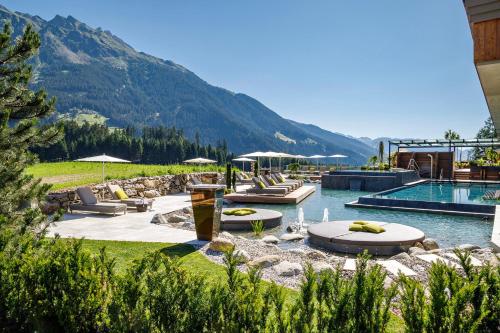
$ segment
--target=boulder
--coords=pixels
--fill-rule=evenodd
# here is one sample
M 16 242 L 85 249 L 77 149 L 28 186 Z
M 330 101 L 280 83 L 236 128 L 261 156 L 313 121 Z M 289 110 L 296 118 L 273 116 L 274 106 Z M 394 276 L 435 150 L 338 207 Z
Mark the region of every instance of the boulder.
M 393 279 L 388 276 L 386 276 L 384 280 L 384 289 L 389 289 L 392 285 L 394 281 L 393 280 Z
M 288 252 L 295 254 L 301 255 L 305 255 L 306 253 L 307 252 L 303 249 L 299 248 L 291 248 L 293 249 L 289 249 Z
M 45 202 L 42 207 L 41 209 L 44 214 L 49 215 L 50 215 L 57 212 L 59 210 L 60 206 L 60 204 L 56 202 Z
M 410 247 L 408 251 L 409 254 L 411 255 L 422 254 L 426 252 L 425 250 L 419 247 Z
M 427 251 L 426 252 L 430 254 L 437 254 L 443 251 L 441 250 L 443 249 L 438 249 L 440 248 L 436 249 L 435 249 Z
M 425 249 L 422 243 L 421 242 L 417 242 L 412 246 L 420 248 L 425 250 Z
M 332 270 L 334 269 L 332 265 L 326 262 L 314 262 L 312 265 L 313 270 L 317 273 L 320 273 L 321 271 L 328 270 Z
M 233 252 L 234 257 L 235 257 L 242 262 L 248 262 L 251 258 L 247 251 L 239 249 L 238 249 Z
M 249 240 L 247 238 L 241 235 L 238 235 L 237 238 L 243 240 Z
M 279 241 L 280 240 L 276 237 L 272 235 L 267 235 L 262 238 L 261 241 L 268 244 L 277 244 Z
M 182 210 L 184 214 L 189 214 L 190 216 L 193 212 L 191 207 L 184 207 Z
M 476 250 L 480 249 L 480 246 L 475 245 L 471 244 L 463 244 L 457 247 L 461 250 L 468 251 Z
M 411 260 L 411 258 L 409 254 L 405 252 L 401 252 L 403 253 L 400 253 L 389 258 L 393 260 L 398 260 L 407 261 Z
M 275 265 L 280 262 L 280 256 L 276 255 L 267 255 L 260 257 L 248 262 L 248 265 L 251 266 L 263 268 L 271 267 L 271 266 Z
M 188 217 L 181 215 L 177 214 L 173 214 L 169 216 L 167 220 L 170 223 L 176 223 L 185 222 L 189 220 L 189 217 Z
M 302 268 L 301 264 L 297 263 L 287 262 L 289 261 L 284 261 L 274 266 L 274 269 L 279 276 L 294 276 L 299 274 L 302 272 Z
M 234 248 L 235 244 L 230 240 L 222 238 L 216 238 L 211 241 L 209 245 L 209 249 L 219 252 L 227 252 Z
M 220 233 L 220 236 L 230 239 L 234 239 L 234 236 L 230 233 L 226 231 L 224 231 Z
M 145 187 L 146 188 L 150 189 L 154 189 L 156 188 L 156 184 L 155 181 L 147 179 L 146 180 L 145 179 L 143 183 Z
M 280 239 L 286 241 L 296 241 L 304 239 L 304 235 L 297 233 L 287 233 L 280 236 Z
M 434 239 L 430 238 L 425 238 L 422 243 L 424 247 L 424 249 L 428 251 L 431 250 L 439 249 L 439 245 L 438 244 Z
M 326 259 L 328 257 L 324 253 L 317 250 L 312 250 L 308 252 L 306 254 L 308 258 L 316 260 Z

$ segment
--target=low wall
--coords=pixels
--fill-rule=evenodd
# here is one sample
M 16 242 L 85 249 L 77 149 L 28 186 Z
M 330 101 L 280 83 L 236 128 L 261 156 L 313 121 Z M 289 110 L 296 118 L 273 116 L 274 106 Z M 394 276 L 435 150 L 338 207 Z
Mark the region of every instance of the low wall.
M 93 191 L 96 196 L 101 200 L 112 199 L 111 195 L 107 189 L 106 184 L 115 184 L 120 186 L 130 198 L 152 198 L 169 194 L 173 194 L 185 192 L 187 186 L 192 185 L 192 175 L 196 175 L 203 183 L 217 183 L 217 180 L 221 178 L 219 173 L 213 172 L 211 173 L 200 173 L 143 177 L 121 180 L 113 180 L 103 184 L 96 184 L 88 185 Z M 48 193 L 43 209 L 45 213 L 52 213 L 61 208 L 66 209 L 72 203 L 80 202 L 76 192 L 76 188 L 69 188 Z

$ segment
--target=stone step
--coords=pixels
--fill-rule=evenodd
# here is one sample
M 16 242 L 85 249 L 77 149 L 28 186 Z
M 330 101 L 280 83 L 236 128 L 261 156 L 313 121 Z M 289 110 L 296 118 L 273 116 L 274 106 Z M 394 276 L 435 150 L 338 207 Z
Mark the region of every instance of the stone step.
M 407 276 L 413 276 L 417 275 L 417 273 L 408 267 L 402 264 L 395 260 L 378 260 L 377 263 L 381 265 L 383 267 L 389 272 L 396 276 L 400 274 Z
M 445 258 L 438 256 L 434 254 L 423 254 L 421 255 L 416 255 L 416 257 L 420 259 L 429 263 L 434 263 L 438 261 L 440 261 L 444 263 L 449 266 L 456 268 L 460 267 L 459 265 L 454 262 L 452 262 L 449 260 Z
M 356 270 L 356 260 L 351 258 L 347 258 L 344 264 L 343 269 L 343 270 L 354 271 Z
M 483 265 L 481 261 L 478 259 L 472 256 L 469 256 L 470 260 L 471 260 L 471 264 L 474 266 L 479 267 Z M 453 259 L 459 262 L 461 261 L 455 253 L 446 253 L 445 255 L 448 257 Z

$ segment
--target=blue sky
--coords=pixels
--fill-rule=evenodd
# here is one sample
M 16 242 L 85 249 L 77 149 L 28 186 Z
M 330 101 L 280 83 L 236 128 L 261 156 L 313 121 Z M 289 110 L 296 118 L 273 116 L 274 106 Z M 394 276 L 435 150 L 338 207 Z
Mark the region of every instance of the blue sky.
M 472 38 L 461 0 L 366 1 L 293 1 L 289 0 L 211 1 L 54 0 L 36 1 L 14 0 L 0 2 L 10 9 L 50 19 L 55 15 L 71 15 L 93 27 L 100 27 L 115 34 L 138 50 L 179 63 L 197 74 L 209 83 L 254 97 L 284 117 L 303 122 L 316 124 L 326 129 L 355 136 L 381 136 L 427 138 L 440 138 L 448 127 L 455 130 L 465 137 L 473 137 L 489 114 L 472 60 Z

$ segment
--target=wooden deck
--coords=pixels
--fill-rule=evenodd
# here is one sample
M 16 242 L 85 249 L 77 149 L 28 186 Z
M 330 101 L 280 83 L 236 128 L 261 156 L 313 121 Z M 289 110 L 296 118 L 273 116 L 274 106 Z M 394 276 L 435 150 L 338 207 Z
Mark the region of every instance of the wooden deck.
M 315 192 L 316 186 L 305 185 L 285 196 L 260 195 L 254 194 L 248 194 L 245 192 L 238 192 L 225 195 L 224 198 L 231 201 L 241 203 L 252 203 L 275 204 L 296 204 L 300 202 L 310 195 Z

